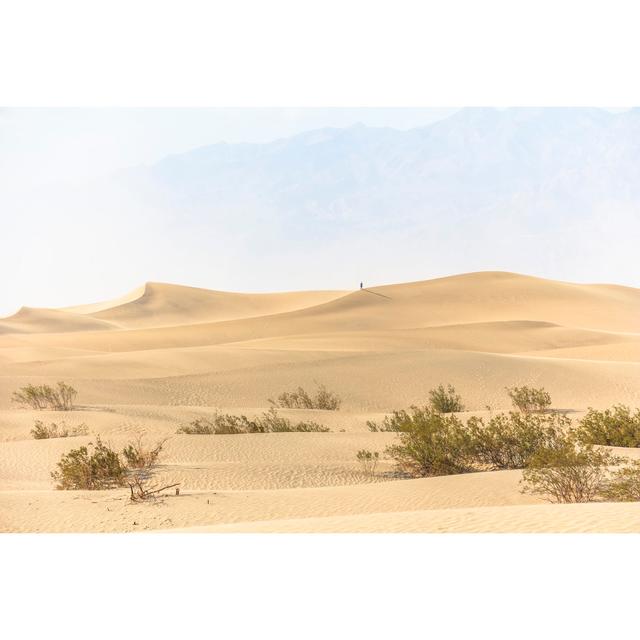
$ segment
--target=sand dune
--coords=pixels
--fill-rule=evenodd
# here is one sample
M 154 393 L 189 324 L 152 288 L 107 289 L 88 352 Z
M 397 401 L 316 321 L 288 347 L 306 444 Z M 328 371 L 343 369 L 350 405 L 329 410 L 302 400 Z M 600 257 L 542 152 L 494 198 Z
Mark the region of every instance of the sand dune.
M 8 531 L 115 531 L 169 529 L 224 531 L 611 531 L 638 530 L 640 524 L 628 505 L 548 505 L 518 491 L 519 472 L 495 472 L 419 480 L 393 480 L 391 462 L 384 459 L 375 482 L 363 476 L 354 458 L 360 448 L 382 451 L 394 435 L 370 432 L 365 423 L 392 410 L 424 402 L 429 389 L 440 383 L 454 383 L 472 413 L 510 408 L 503 387 L 515 384 L 545 385 L 556 406 L 578 418 L 589 406 L 604 407 L 619 402 L 640 406 L 640 290 L 612 285 L 577 285 L 508 273 L 486 272 L 349 292 L 331 291 L 260 294 L 236 294 L 151 282 L 118 300 L 60 309 L 25 309 L 0 322 L 0 528 Z M 168 497 L 153 507 L 128 505 L 125 492 L 56 492 L 49 476 L 61 454 L 100 435 L 118 448 L 143 431 L 149 439 L 169 436 L 157 479 L 181 484 L 182 496 Z M 219 410 L 255 416 L 268 408 L 268 399 L 299 384 L 311 390 L 322 382 L 344 399 L 341 412 L 283 410 L 282 415 L 325 423 L 333 432 L 206 436 L 175 435 L 177 426 Z M 11 393 L 25 383 L 49 383 L 64 379 L 78 389 L 80 410 L 64 414 L 23 410 L 10 402 Z M 34 441 L 29 433 L 35 419 L 88 425 L 89 437 Z
M 98 331 L 113 329 L 117 326 L 106 321 L 60 310 L 50 309 L 41 309 L 22 307 L 17 313 L 7 318 L 0 320 L 0 333 L 44 333 Z
M 118 328 L 137 328 L 160 327 L 254 317 L 306 308 L 337 298 L 346 293 L 341 291 L 319 291 L 249 294 L 222 292 L 176 285 L 150 282 L 115 300 L 57 309 L 38 309 L 23 307 L 14 315 L 0 320 L 0 333 L 50 333 L 84 331 Z
M 115 299 L 86 304 L 67 307 L 61 309 L 67 312 L 86 315 L 95 314 L 101 311 L 121 306 L 138 299 L 145 294 L 145 284 Z
M 307 533 L 311 531 L 319 533 L 487 533 L 585 533 L 602 532 L 604 522 L 608 533 L 637 533 L 640 529 L 640 512 L 634 504 L 590 504 L 541 505 L 455 508 L 314 518 L 272 520 L 171 529 L 177 533 Z
M 344 295 L 342 291 L 320 291 L 250 294 L 222 292 L 176 285 L 149 282 L 136 292 L 140 294 L 117 305 L 111 305 L 107 308 L 92 308 L 87 311 L 95 318 L 113 322 L 127 328 L 159 327 L 213 321 L 232 320 L 285 312 L 317 305 Z

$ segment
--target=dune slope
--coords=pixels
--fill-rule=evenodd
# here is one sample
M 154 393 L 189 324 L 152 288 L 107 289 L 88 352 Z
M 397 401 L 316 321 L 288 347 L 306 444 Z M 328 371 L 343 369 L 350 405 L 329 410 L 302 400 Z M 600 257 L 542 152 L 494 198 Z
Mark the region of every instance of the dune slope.
M 118 300 L 60 309 L 25 309 L 0 322 L 0 528 L 13 531 L 125 531 L 167 529 L 222 531 L 637 531 L 638 523 L 627 505 L 547 505 L 518 491 L 519 472 L 476 473 L 457 477 L 410 480 L 394 479 L 391 461 L 384 460 L 374 481 L 362 475 L 354 456 L 360 448 L 383 451 L 394 435 L 369 432 L 366 423 L 392 410 L 424 402 L 429 389 L 441 383 L 454 383 L 470 413 L 510 409 L 505 386 L 531 384 L 548 389 L 556 407 L 579 417 L 589 406 L 605 407 L 618 402 L 640 406 L 640 290 L 612 285 L 580 285 L 500 272 L 484 272 L 347 292 L 329 291 L 264 294 L 236 294 L 151 282 Z M 146 439 L 169 437 L 158 473 L 159 482 L 181 482 L 181 496 L 165 498 L 154 507 L 128 505 L 126 492 L 56 492 L 49 475 L 62 454 L 101 435 L 118 448 L 144 432 Z M 281 415 L 325 423 L 332 433 L 286 433 L 222 436 L 176 435 L 177 427 L 199 417 L 211 417 L 216 410 L 257 415 L 269 408 L 268 399 L 301 385 L 311 391 L 320 383 L 342 396 L 341 412 L 283 410 Z M 53 383 L 59 379 L 69 382 L 78 389 L 80 410 L 63 415 L 22 409 L 11 402 L 11 393 L 24 384 Z M 89 436 L 37 441 L 29 433 L 35 419 L 88 425 Z

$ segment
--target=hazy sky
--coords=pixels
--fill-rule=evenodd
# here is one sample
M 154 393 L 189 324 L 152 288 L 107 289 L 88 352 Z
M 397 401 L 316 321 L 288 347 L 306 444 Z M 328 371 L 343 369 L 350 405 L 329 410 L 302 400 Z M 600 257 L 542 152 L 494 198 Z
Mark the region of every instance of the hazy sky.
M 299 288 L 347 288 L 361 278 L 360 270 L 371 251 L 356 235 L 354 242 L 363 244 L 342 265 L 349 273 L 325 267 L 333 261 L 329 248 L 320 244 L 314 258 L 292 247 L 270 247 L 274 255 L 281 252 L 279 268 L 269 263 L 262 272 L 255 246 L 242 245 L 242 233 L 225 244 L 225 226 L 190 227 L 181 223 L 181 211 L 176 211 L 170 227 L 164 226 L 153 207 L 118 193 L 96 202 L 92 197 L 92 181 L 120 169 L 154 162 L 166 156 L 221 141 L 261 143 L 322 127 L 346 127 L 359 123 L 371 126 L 410 129 L 430 124 L 458 111 L 452 108 L 222 109 L 37 109 L 0 109 L 0 317 L 11 314 L 21 306 L 56 307 L 98 301 L 121 295 L 147 281 L 160 280 L 227 290 L 278 290 Z M 455 260 L 423 272 L 406 255 L 404 270 L 394 274 L 408 280 L 447 273 L 474 269 L 479 265 L 466 263 L 464 252 L 455 253 Z M 370 277 L 394 277 L 385 264 L 371 265 Z M 412 237 L 412 229 L 403 229 L 409 243 L 416 242 L 415 255 L 421 255 L 420 237 Z
M 72 194 L 76 184 L 82 187 L 87 181 L 127 167 L 154 162 L 168 155 L 223 141 L 261 143 L 322 127 L 346 127 L 359 123 L 374 126 L 408 129 L 427 125 L 456 111 L 451 108 L 337 108 L 333 109 L 263 108 L 150 108 L 92 109 L 0 108 L 0 218 L 4 231 L 0 236 L 0 317 L 13 313 L 21 306 L 50 307 L 68 305 L 117 296 L 147 280 L 170 278 L 177 270 L 168 268 L 162 259 L 157 239 L 148 247 L 145 242 L 152 220 L 132 208 L 130 219 L 130 234 L 137 234 L 138 250 L 132 246 L 134 240 L 115 225 L 109 226 L 107 205 L 99 212 L 89 203 L 82 221 L 71 229 L 55 223 L 61 204 L 52 205 L 49 192 L 42 196 L 42 188 L 58 184 Z M 110 268 L 102 267 L 102 277 L 95 278 L 98 256 L 103 256 L 109 246 L 115 260 Z M 187 285 L 199 282 L 198 273 L 190 272 L 183 266 L 177 272 Z M 117 254 L 127 249 L 129 265 L 118 263 Z M 90 269 L 78 268 L 83 261 Z M 216 286 L 225 288 L 224 278 Z

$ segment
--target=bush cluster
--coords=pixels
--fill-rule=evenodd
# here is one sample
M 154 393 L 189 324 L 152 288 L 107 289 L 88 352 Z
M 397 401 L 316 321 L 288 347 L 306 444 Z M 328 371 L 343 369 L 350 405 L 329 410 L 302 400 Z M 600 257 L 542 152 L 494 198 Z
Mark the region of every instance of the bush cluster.
M 408 410 L 395 411 L 379 424 L 368 422 L 370 430 L 396 432 L 398 441 L 385 449 L 385 454 L 394 460 L 399 470 L 412 476 L 419 477 L 455 474 L 484 470 L 523 469 L 522 492 L 541 495 L 553 502 L 587 502 L 595 500 L 640 501 L 640 461 L 631 462 L 598 445 L 617 446 L 638 446 L 638 421 L 640 413 L 632 414 L 629 408 L 620 405 L 602 412 L 591 409 L 575 429 L 566 414 L 533 412 L 530 406 L 523 411 L 498 414 L 487 419 L 472 416 L 465 424 L 453 414 L 445 415 L 430 405 L 422 408 L 412 407 Z M 357 455 L 358 462 L 366 461 L 365 450 Z M 546 400 L 538 406 L 551 404 Z
M 83 423 L 69 429 L 64 422 L 46 424 L 39 420 L 35 420 L 34 426 L 31 430 L 31 434 L 34 439 L 62 438 L 88 435 L 88 427 Z
M 403 410 L 395 412 L 389 423 L 393 425 L 393 430 L 398 432 L 398 443 L 387 447 L 385 451 L 396 463 L 399 470 L 413 476 L 424 477 L 464 473 L 474 470 L 469 454 L 470 448 L 468 433 L 460 420 L 453 415 L 444 415 L 430 407 L 419 408 L 414 406 L 408 411 Z
M 465 423 L 453 415 L 444 415 L 429 406 L 424 408 L 411 407 L 409 411 L 396 411 L 386 418 L 379 430 L 398 432 L 398 443 L 388 447 L 384 452 L 394 460 L 401 471 L 419 477 L 454 474 L 482 470 L 522 469 L 528 466 L 533 458 L 542 450 L 560 446 L 570 431 L 570 421 L 566 416 L 557 414 L 543 415 L 521 414 L 516 412 L 494 415 L 486 424 L 482 418 L 472 417 Z
M 571 420 L 563 414 L 551 414 L 545 415 L 511 412 L 507 414 L 498 414 L 490 418 L 486 424 L 482 418 L 472 417 L 468 420 L 466 428 L 469 440 L 469 453 L 474 462 L 483 468 L 490 470 L 521 469 L 527 466 L 533 457 L 541 449 L 553 447 L 564 435 L 571 425 Z
M 534 455 L 523 472 L 522 491 L 527 493 L 544 495 L 549 501 L 561 503 L 578 503 L 589 502 L 603 496 L 609 484 L 610 468 L 621 463 L 624 459 L 613 455 L 610 451 L 583 444 L 576 440 L 572 434 L 568 434 L 552 447 L 544 447 Z
M 285 408 L 308 409 L 333 410 L 339 410 L 341 403 L 341 399 L 332 392 L 328 391 L 324 385 L 319 385 L 315 395 L 313 397 L 301 387 L 294 391 L 281 393 L 276 400 L 269 399 L 270 403 L 277 407 Z
M 57 464 L 58 469 L 50 474 L 60 490 L 78 490 L 83 489 L 92 490 L 109 489 L 126 485 L 127 469 L 117 453 L 101 441 L 98 436 L 91 454 L 85 445 L 66 453 Z
M 330 432 L 329 428 L 317 423 L 309 421 L 293 422 L 286 418 L 279 415 L 274 407 L 270 410 L 251 420 L 244 415 L 238 416 L 227 414 L 216 414 L 211 418 L 199 418 L 186 425 L 181 426 L 177 431 L 178 434 L 200 435 L 217 435 L 283 432 Z
M 98 490 L 115 488 L 130 485 L 138 485 L 146 480 L 164 445 L 165 440 L 158 443 L 151 449 L 147 449 L 139 438 L 136 443 L 127 445 L 121 455 L 103 442 L 98 435 L 90 451 L 87 446 L 82 446 L 63 455 L 57 465 L 57 470 L 51 473 L 57 489 L 64 490 Z
M 401 410 L 397 411 L 393 411 L 390 415 L 385 416 L 381 423 L 378 423 L 374 421 L 366 421 L 367 426 L 371 432 L 398 432 L 406 429 L 410 423 L 408 419 L 406 410 Z
M 217 414 L 212 418 L 199 418 L 186 425 L 181 426 L 176 433 L 180 434 L 197 435 L 222 435 L 248 433 L 253 433 L 258 432 L 256 423 L 247 419 L 246 416 L 237 416 L 226 414 L 221 415 Z
M 464 406 L 461 400 L 461 396 L 457 394 L 455 388 L 451 385 L 447 385 L 446 390 L 443 385 L 439 385 L 436 389 L 431 390 L 429 393 L 429 403 L 433 409 L 442 413 L 449 413 L 460 412 L 464 410 Z
M 465 409 L 460 397 L 453 386 L 448 384 L 445 389 L 444 385 L 439 385 L 438 387 L 429 391 L 429 407 L 434 411 L 440 413 L 451 413 L 460 412 Z M 386 416 L 380 424 L 374 421 L 367 421 L 366 424 L 370 431 L 375 432 L 397 432 L 405 430 L 408 424 L 406 412 L 402 411 L 394 411 L 390 416 Z
M 551 405 L 551 398 L 548 392 L 543 388 L 533 388 L 524 386 L 518 387 L 505 388 L 512 401 L 514 407 L 523 413 L 542 412 L 548 409 Z
M 47 409 L 59 411 L 71 411 L 74 407 L 74 403 L 77 392 L 74 388 L 60 380 L 54 388 L 48 385 L 28 385 L 13 393 L 12 401 L 37 410 L 43 410 Z
M 640 409 L 632 413 L 630 407 L 623 405 L 616 405 L 611 409 L 600 411 L 590 408 L 586 415 L 579 421 L 578 434 L 583 443 L 599 445 L 625 447 L 640 447 Z
M 635 460 L 628 465 L 614 471 L 602 491 L 602 497 L 606 500 L 615 502 L 640 501 L 640 460 Z

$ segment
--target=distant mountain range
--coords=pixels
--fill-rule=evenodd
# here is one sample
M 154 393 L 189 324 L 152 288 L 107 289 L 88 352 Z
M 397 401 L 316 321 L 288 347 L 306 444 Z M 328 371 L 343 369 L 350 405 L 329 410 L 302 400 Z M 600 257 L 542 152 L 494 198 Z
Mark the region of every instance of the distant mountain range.
M 321 245 L 349 268 L 365 262 L 367 275 L 376 270 L 370 263 L 372 250 L 384 262 L 386 250 L 394 252 L 393 264 L 406 266 L 387 277 L 388 263 L 374 277 L 412 278 L 475 269 L 501 268 L 575 279 L 598 278 L 591 261 L 598 258 L 600 241 L 619 246 L 613 257 L 601 257 L 605 265 L 601 278 L 618 278 L 628 266 L 629 240 L 640 232 L 640 108 L 616 114 L 600 109 L 574 108 L 466 108 L 429 126 L 406 131 L 357 125 L 346 129 L 320 129 L 266 144 L 216 144 L 169 157 L 152 166 L 122 172 L 117 179 L 170 213 L 176 225 L 194 225 L 212 236 L 220 226 L 266 257 L 284 241 L 295 243 L 306 256 Z
M 266 144 L 216 144 L 169 157 L 153 166 L 127 172 L 127 179 L 146 183 L 184 209 L 223 215 L 236 210 L 255 217 L 266 213 L 278 219 L 345 222 L 390 226 L 399 221 L 430 222 L 439 217 L 475 218 L 491 211 L 494 215 L 541 216 L 546 212 L 558 212 L 579 218 L 602 205 L 640 201 L 640 108 L 615 115 L 604 110 L 568 108 L 516 109 L 467 108 L 427 127 L 405 131 L 356 125 L 347 129 L 321 129 Z

